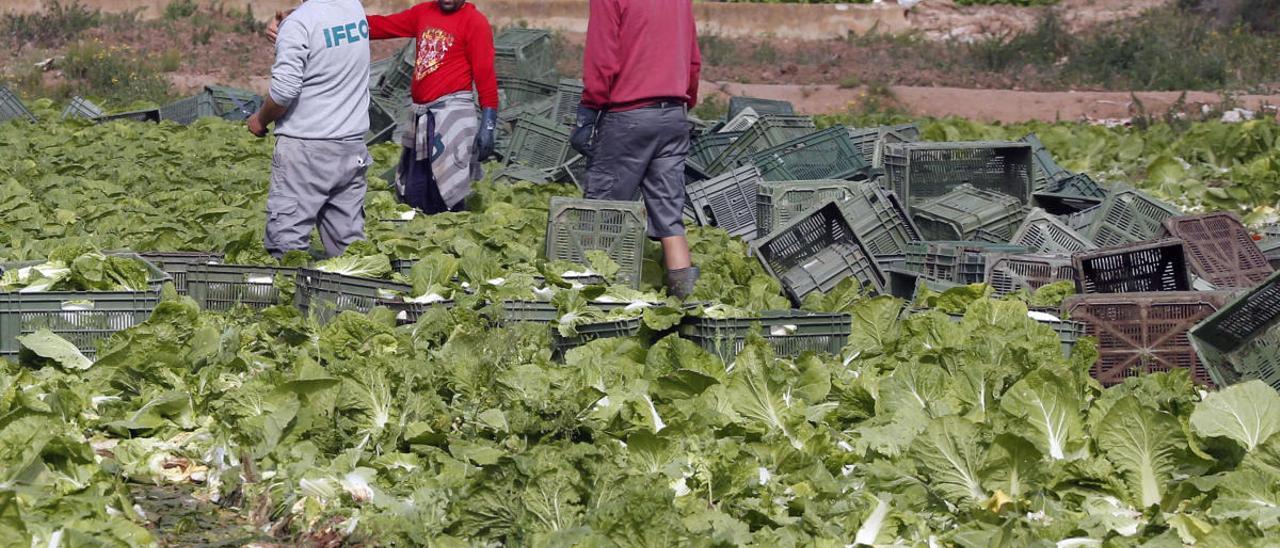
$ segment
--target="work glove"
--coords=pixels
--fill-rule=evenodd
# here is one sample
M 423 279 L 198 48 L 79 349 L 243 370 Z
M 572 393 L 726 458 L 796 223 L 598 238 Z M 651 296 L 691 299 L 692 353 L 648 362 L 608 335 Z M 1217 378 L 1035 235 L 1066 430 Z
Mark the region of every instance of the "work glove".
M 579 105 L 577 109 L 576 121 L 570 137 L 570 146 L 580 154 L 587 157 L 591 156 L 591 151 L 597 122 L 600 116 L 600 111 L 585 106 Z
M 498 115 L 497 109 L 491 108 L 483 108 L 481 116 L 481 121 L 479 130 L 477 134 L 476 145 L 478 152 L 478 159 L 482 162 L 486 161 L 493 156 L 495 149 L 496 130 Z

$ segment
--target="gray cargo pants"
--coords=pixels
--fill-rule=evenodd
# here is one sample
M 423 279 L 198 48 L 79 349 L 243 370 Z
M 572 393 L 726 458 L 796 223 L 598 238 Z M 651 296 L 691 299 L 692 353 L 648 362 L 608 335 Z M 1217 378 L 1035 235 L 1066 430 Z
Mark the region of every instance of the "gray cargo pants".
M 592 154 L 586 175 L 585 198 L 633 201 L 643 197 L 648 217 L 648 237 L 655 239 L 684 235 L 683 208 L 685 201 L 685 161 L 689 150 L 690 132 L 685 107 L 677 105 L 606 113 L 600 118 L 592 144 Z
M 366 191 L 366 172 L 373 161 L 363 140 L 310 140 L 278 136 L 273 156 L 267 207 L 267 218 L 264 242 L 269 253 L 278 258 L 288 251 L 310 249 L 312 229 L 318 227 L 327 257 L 339 256 L 349 244 L 364 238 L 364 198 Z

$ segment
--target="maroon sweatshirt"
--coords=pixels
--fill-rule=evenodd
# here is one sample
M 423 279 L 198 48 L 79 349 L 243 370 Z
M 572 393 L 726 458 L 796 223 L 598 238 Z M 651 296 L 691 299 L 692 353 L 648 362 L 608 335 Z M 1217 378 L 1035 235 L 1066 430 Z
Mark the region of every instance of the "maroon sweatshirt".
M 597 110 L 624 111 L 646 106 L 661 98 L 683 100 L 691 108 L 696 104 L 701 64 L 691 0 L 590 0 L 590 13 L 584 59 L 582 105 Z

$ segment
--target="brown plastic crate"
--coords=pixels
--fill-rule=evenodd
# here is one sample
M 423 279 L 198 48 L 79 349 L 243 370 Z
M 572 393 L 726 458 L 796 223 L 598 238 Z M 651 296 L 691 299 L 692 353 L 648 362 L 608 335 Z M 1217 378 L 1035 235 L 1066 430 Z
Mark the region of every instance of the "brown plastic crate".
M 1201 215 L 1172 217 L 1164 221 L 1164 227 L 1167 233 L 1185 242 L 1189 267 L 1194 274 L 1220 288 L 1251 288 L 1269 278 L 1274 271 L 1250 233 L 1234 213 L 1220 212 Z
M 1229 303 L 1234 295 L 1229 291 L 1206 292 L 1166 292 L 1078 295 L 1067 297 L 1062 308 L 1071 320 L 1085 324 L 1084 335 L 1097 339 L 1098 360 L 1090 369 L 1091 376 L 1105 386 L 1120 384 L 1128 377 L 1177 369 L 1188 369 L 1193 381 L 1208 387 L 1216 387 L 1208 371 L 1192 345 L 1188 335 L 1191 328 Z
M 1077 287 L 1081 293 L 1112 293 L 1186 291 L 1193 289 L 1187 266 L 1184 242 L 1175 238 L 1156 241 L 1122 245 L 1075 253 L 1072 258 L 1077 277 Z

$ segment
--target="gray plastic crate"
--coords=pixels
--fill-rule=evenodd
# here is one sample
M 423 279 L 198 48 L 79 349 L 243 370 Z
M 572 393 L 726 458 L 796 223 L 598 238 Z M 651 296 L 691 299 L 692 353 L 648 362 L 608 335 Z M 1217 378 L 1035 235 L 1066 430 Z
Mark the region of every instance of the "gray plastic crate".
M 864 180 L 869 178 L 870 166 L 855 149 L 846 129 L 840 126 L 836 126 L 803 136 L 753 154 L 739 161 L 758 166 L 763 179 L 771 181 L 824 179 L 845 179 Z
M 1035 190 L 1040 191 L 1049 187 L 1051 183 L 1071 175 L 1071 173 L 1058 165 L 1053 157 L 1046 149 L 1036 134 L 1032 133 L 1024 137 L 1020 141 L 1028 144 L 1032 150 L 1034 165 Z
M 523 116 L 516 121 L 512 135 L 507 157 L 507 164 L 517 164 L 544 170 L 554 170 L 565 163 L 570 150 L 569 141 L 570 129 L 549 119 L 532 116 Z
M 967 183 L 976 188 L 1012 196 L 1025 205 L 1031 201 L 1034 184 L 1031 147 L 1025 143 L 1009 142 L 979 142 L 916 142 L 885 145 L 884 154 L 885 185 L 892 190 L 912 208 L 917 203 L 944 195 Z
M 1036 204 L 1053 214 L 1060 215 L 1069 214 L 1088 209 L 1100 205 L 1107 197 L 1108 191 L 1087 175 L 1082 173 L 1071 175 L 1059 180 L 1050 182 L 1047 187 L 1036 192 L 1033 197 Z
M 551 260 L 565 260 L 585 265 L 587 251 L 596 250 L 604 251 L 621 267 L 617 279 L 618 283 L 639 288 L 647 226 L 647 220 L 643 204 L 639 202 L 629 202 L 553 197 L 550 202 L 545 256 Z
M 705 165 L 707 174 L 718 174 L 734 166 L 752 154 L 777 146 L 817 131 L 812 117 L 792 115 L 762 115 L 760 119 L 735 140 L 713 161 Z
M 691 182 L 686 185 L 686 192 L 696 220 L 701 226 L 714 226 L 724 229 L 732 235 L 751 240 L 757 235 L 757 221 L 754 209 L 758 186 L 762 182 L 760 173 L 755 166 L 744 166 L 704 181 Z
M 94 103 L 80 96 L 75 96 L 69 102 L 62 114 L 62 118 L 66 119 L 73 118 L 92 120 L 100 118 L 104 115 L 104 111 Z
M 847 128 L 847 131 L 854 146 L 868 164 L 874 167 L 879 167 L 882 163 L 883 146 L 885 142 L 894 143 L 913 142 L 919 140 L 920 132 L 916 123 L 866 128 Z
M 783 225 L 815 207 L 829 201 L 835 201 L 839 205 L 857 237 L 864 243 L 879 263 L 891 262 L 904 257 L 906 243 L 921 239 L 918 229 L 894 194 L 870 182 L 820 180 L 816 181 L 790 181 L 761 183 L 757 194 L 756 209 L 757 235 L 762 238 L 775 227 Z
M 904 270 L 921 273 L 925 278 L 961 284 L 981 283 L 985 281 L 987 257 L 996 254 L 1026 253 L 1026 249 L 1018 245 L 970 241 L 923 241 L 907 244 Z
M 854 277 L 868 293 L 876 294 L 884 291 L 886 279 L 871 253 L 858 238 L 836 202 L 828 202 L 776 230 L 751 246 L 752 250 L 770 274 L 779 280 L 793 302 L 799 305 L 807 294 L 816 291 L 828 291 L 847 278 Z
M 214 102 L 211 96 L 205 93 L 187 97 L 160 107 L 160 117 L 162 121 L 171 121 L 181 125 L 188 125 L 202 118 L 215 116 Z
M 730 97 L 727 118 L 732 119 L 737 116 L 740 112 L 748 108 L 752 109 L 759 115 L 779 114 L 780 115 L 790 115 L 795 114 L 794 107 L 790 102 L 779 100 L 775 100 L 742 96 Z
M 384 302 L 400 300 L 404 296 L 412 294 L 412 286 L 385 280 L 363 278 L 305 268 L 297 272 L 297 291 L 296 304 L 304 315 L 309 315 L 321 324 L 327 323 L 344 311 L 367 313 Z
M 377 97 L 396 99 L 407 97 L 411 88 L 416 59 L 416 40 L 410 40 L 406 45 L 390 58 L 376 81 L 371 77 L 372 94 Z
M 778 356 L 797 356 L 806 351 L 838 355 L 847 343 L 851 328 L 851 317 L 846 314 L 828 314 L 794 311 L 765 311 L 757 317 L 747 318 L 715 319 L 699 317 L 686 317 L 679 327 L 680 335 L 719 357 L 726 364 L 732 364 L 743 348 L 748 337 L 753 333 L 762 337 Z
M 190 269 L 195 265 L 220 263 L 223 258 L 223 253 L 207 252 L 138 252 L 139 256 L 155 265 L 169 275 L 172 279 L 176 290 L 185 296 L 188 292 L 187 276 Z
M 1085 234 L 1098 246 L 1112 246 L 1148 240 L 1159 236 L 1163 231 L 1163 220 L 1182 214 L 1179 210 L 1142 192 L 1132 189 L 1124 189 L 1113 192 L 1101 206 Z
M 242 305 L 252 309 L 264 309 L 272 306 L 293 304 L 278 286 L 277 281 L 296 278 L 297 268 L 267 266 L 212 264 L 194 264 L 187 271 L 187 292 L 203 309 L 213 311 L 225 311 Z
M 1280 391 L 1280 273 L 1276 273 L 1253 289 L 1237 298 L 1191 329 L 1190 340 L 1207 367 L 1213 382 L 1220 387 L 1258 378 Z
M 1055 216 L 1049 214 L 1042 209 L 1037 208 L 1032 210 L 1025 220 L 1009 241 L 1024 246 L 1033 252 L 1042 253 L 1069 253 L 1088 250 L 1096 248 L 1092 241 L 1073 230 Z
M 535 79 L 515 77 L 506 77 L 499 80 L 499 87 L 506 102 L 502 103 L 503 108 L 510 108 L 547 101 L 552 112 L 540 113 L 549 116 L 555 111 L 558 88 L 558 84 Z
M 5 86 L 0 85 L 0 123 L 16 119 L 24 119 L 35 124 L 37 120 L 33 113 L 29 110 L 17 96 Z
M 1058 282 L 1066 281 L 1075 282 L 1076 274 L 1070 254 L 996 254 L 987 254 L 984 278 L 996 296 L 1003 296 L 1021 290 L 1033 292 L 1043 286 Z
M 548 79 L 555 71 L 555 61 L 553 55 L 551 34 L 549 30 L 511 27 L 503 30 L 494 37 L 495 59 L 495 66 L 497 74 L 502 77 L 513 76 L 527 78 Z
M 580 79 L 561 79 L 556 90 L 556 102 L 552 118 L 561 124 L 572 125 L 576 124 L 577 108 L 580 103 L 584 88 L 584 82 Z
M 974 240 L 980 229 L 988 233 L 986 239 L 1008 242 L 1027 214 L 1022 203 L 1015 197 L 966 185 L 960 185 L 947 194 L 916 205 L 910 211 L 923 238 L 927 240 L 952 241 Z

